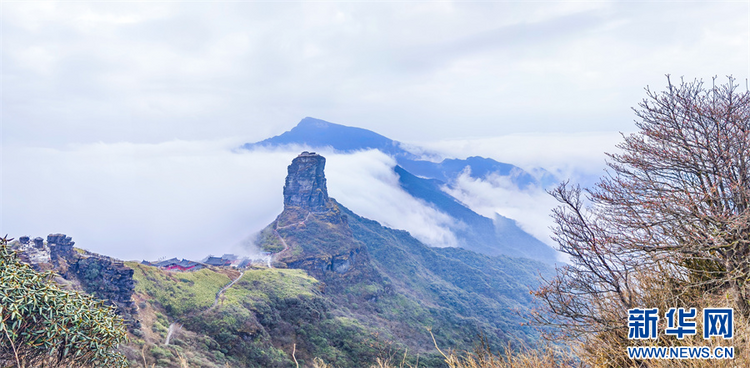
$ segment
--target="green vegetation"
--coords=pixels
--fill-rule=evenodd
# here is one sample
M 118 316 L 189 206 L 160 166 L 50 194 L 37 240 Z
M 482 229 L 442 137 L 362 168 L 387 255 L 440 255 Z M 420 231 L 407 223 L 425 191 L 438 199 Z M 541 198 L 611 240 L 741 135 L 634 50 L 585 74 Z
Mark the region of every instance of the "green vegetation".
M 386 228 L 374 221 L 363 218 L 342 207 L 342 212 L 346 215 L 354 237 L 366 245 L 373 265 L 382 279 L 382 292 L 365 299 L 380 317 L 393 322 L 391 330 L 395 336 L 409 336 L 404 340 L 413 351 L 420 349 L 431 349 L 433 345 L 428 329 L 432 330 L 439 345 L 459 349 L 471 349 L 478 335 L 485 336 L 492 349 L 499 350 L 509 342 L 533 345 L 538 338 L 534 329 L 518 325 L 519 314 L 527 313 L 533 302 L 528 290 L 538 285 L 538 273 L 549 275 L 552 269 L 539 262 L 502 256 L 491 257 L 456 248 L 435 248 L 427 247 L 404 231 Z
M 284 246 L 273 231 L 273 226 L 268 226 L 262 230 L 258 236 L 257 242 L 263 245 L 262 249 L 267 252 L 277 253 L 283 250 Z
M 133 277 L 137 281 L 136 288 L 136 293 L 143 293 L 162 305 L 170 315 L 181 316 L 202 311 L 211 306 L 214 301 L 217 292 L 225 285 L 231 281 L 227 275 L 207 269 L 191 272 L 163 272 L 157 268 L 136 263 L 130 262 L 125 264 L 135 270 Z
M 324 213 L 311 213 L 294 207 L 285 209 L 283 213 L 278 216 L 277 220 L 262 232 L 267 232 L 269 228 L 275 228 L 279 234 L 292 249 L 291 253 L 285 256 L 284 262 L 291 262 L 314 255 L 319 258 L 330 257 L 348 252 L 353 249 L 361 248 L 362 244 L 352 237 L 352 233 L 347 224 L 337 203 L 330 201 L 329 211 Z M 260 243 L 264 249 L 270 250 L 278 247 L 278 237 L 271 238 L 267 237 L 259 240 L 270 239 L 270 244 Z
M 485 336 L 490 347 L 496 351 L 511 342 L 532 345 L 538 340 L 538 333 L 530 327 L 520 325 L 519 315 L 528 314 L 533 301 L 528 291 L 538 286 L 538 274 L 551 275 L 551 269 L 543 263 L 501 256 L 490 257 L 455 248 L 433 248 L 426 246 L 405 232 L 386 228 L 375 222 L 358 216 L 331 199 L 326 213 L 307 213 L 294 207 L 285 209 L 275 223 L 280 235 L 291 248 L 282 258 L 288 267 L 304 269 L 321 282 L 325 298 L 335 306 L 334 313 L 357 322 L 364 329 L 378 334 L 379 339 L 391 342 L 389 348 L 402 351 L 409 349 L 405 362 L 416 363 L 416 356 L 420 355 L 420 366 L 441 367 L 445 365 L 444 358 L 435 350 L 430 330 L 440 345 L 458 349 L 471 349 L 478 336 Z M 369 365 L 376 360 L 362 360 Z M 318 356 L 328 361 L 320 352 Z
M 340 309 L 321 293 L 322 284 L 301 270 L 289 269 L 246 269 L 241 279 L 223 293 L 215 308 L 210 308 L 218 291 L 232 280 L 226 274 L 233 278 L 240 275 L 237 271 L 206 269 L 195 272 L 172 272 L 134 263 L 128 265 L 135 269 L 137 297 L 143 300 L 140 315 L 151 315 L 142 319 L 144 337 L 133 341 L 129 348 L 132 364 L 144 359 L 158 366 L 178 367 L 182 358 L 191 366 L 216 367 L 226 364 L 245 367 L 295 367 L 291 354 L 295 349 L 295 356 L 302 366 L 308 366 L 314 357 L 319 357 L 339 367 L 359 367 L 375 360 L 385 344 L 370 330 L 351 317 L 345 317 L 346 311 Z M 179 322 L 183 327 L 169 347 L 159 347 L 166 337 L 169 324 Z
M 59 367 L 64 366 L 87 367 L 126 367 L 125 356 L 112 350 L 126 339 L 126 332 L 122 319 L 116 315 L 113 307 L 106 307 L 99 301 L 88 295 L 77 292 L 61 290 L 52 280 L 54 274 L 50 272 L 42 273 L 36 272 L 29 266 L 20 262 L 15 252 L 7 248 L 7 239 L 0 239 L 0 366 L 35 367 Z
M 433 337 L 438 344 L 456 349 L 471 349 L 478 336 L 484 336 L 488 346 L 496 351 L 510 343 L 534 345 L 539 338 L 536 331 L 520 324 L 519 315 L 527 314 L 533 303 L 528 291 L 538 285 L 537 274 L 551 275 L 551 270 L 543 263 L 500 256 L 490 257 L 455 248 L 440 249 L 426 246 L 405 232 L 386 228 L 376 222 L 361 218 L 330 198 L 325 212 L 310 212 L 297 207 L 288 207 L 258 237 L 262 249 L 279 252 L 276 259 L 288 269 L 248 269 L 238 281 L 215 301 L 217 291 L 239 276 L 239 271 L 206 269 L 192 273 L 164 272 L 152 267 L 134 264 L 138 293 L 153 301 L 154 317 L 145 323 L 144 332 L 151 342 L 164 341 L 170 324 L 177 322 L 196 336 L 187 339 L 178 337 L 175 343 L 190 346 L 195 354 L 215 365 L 274 367 L 295 367 L 291 352 L 301 366 L 309 366 L 316 357 L 336 367 L 366 367 L 399 351 L 404 355 L 403 362 L 424 367 L 446 367 L 446 360 L 435 348 Z M 165 359 L 166 353 L 145 360 L 157 362 Z M 195 360 L 194 356 L 185 356 L 188 361 Z
M 257 302 L 269 303 L 271 297 L 283 299 L 287 299 L 299 297 L 305 297 L 310 298 L 316 296 L 316 291 L 321 286 L 317 280 L 307 275 L 303 270 L 287 269 L 252 269 L 246 271 L 241 279 L 231 288 L 227 290 L 223 297 L 223 302 L 230 304 L 238 303 Z

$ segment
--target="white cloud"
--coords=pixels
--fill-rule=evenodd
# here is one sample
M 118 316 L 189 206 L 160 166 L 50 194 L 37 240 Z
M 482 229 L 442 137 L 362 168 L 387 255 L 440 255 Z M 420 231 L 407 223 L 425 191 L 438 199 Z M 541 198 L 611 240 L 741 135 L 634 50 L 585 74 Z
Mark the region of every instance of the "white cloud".
M 494 175 L 481 179 L 473 178 L 465 171 L 452 186 L 442 188 L 445 192 L 455 197 L 474 211 L 488 218 L 494 218 L 496 213 L 508 218 L 516 220 L 520 227 L 533 236 L 549 245 L 554 245 L 550 238 L 551 233 L 549 227 L 553 225 L 550 216 L 551 210 L 557 205 L 556 201 L 541 188 L 531 187 L 521 191 L 506 177 Z
M 604 173 L 606 153 L 618 153 L 616 145 L 622 141 L 622 135 L 618 132 L 584 132 L 582 133 L 554 133 L 514 134 L 495 137 L 479 138 L 452 139 L 437 141 L 417 141 L 409 143 L 409 146 L 419 146 L 421 150 L 414 150 L 419 153 L 435 153 L 444 158 L 465 158 L 471 156 L 489 157 L 501 162 L 513 164 L 533 173 L 536 168 L 542 168 L 552 173 L 559 179 L 590 186 Z
M 166 256 L 202 257 L 208 253 L 216 253 L 233 245 L 271 221 L 281 210 L 281 195 L 286 165 L 295 156 L 289 153 L 232 153 L 227 149 L 235 143 L 171 141 L 159 144 L 137 144 L 127 143 L 82 145 L 66 149 L 14 148 L 12 157 L 4 157 L 2 205 L 3 212 L 2 231 L 16 235 L 45 236 L 53 231 L 71 234 L 81 247 L 126 259 L 142 258 L 151 259 Z
M 217 141 L 173 141 L 156 144 L 138 144 L 128 143 L 79 145 L 61 149 L 14 147 L 12 157 L 4 156 L 1 231 L 15 237 L 23 235 L 42 236 L 57 232 L 68 233 L 82 248 L 125 259 L 155 259 L 164 255 L 199 259 L 209 254 L 238 251 L 251 235 L 269 224 L 282 211 L 282 190 L 287 167 L 304 147 L 293 147 L 283 150 L 230 151 L 240 143 L 236 139 Z M 346 155 L 325 152 L 330 195 L 360 215 L 379 221 L 386 225 L 410 231 L 417 238 L 433 245 L 455 245 L 455 238 L 448 228 L 452 223 L 450 218 L 414 199 L 398 187 L 398 179 L 392 171 L 393 161 L 377 150 Z
M 346 155 L 327 155 L 327 172 L 329 195 L 361 216 L 375 220 L 385 226 L 409 231 L 411 235 L 428 245 L 441 247 L 458 245 L 455 236 L 450 229 L 460 225 L 454 219 L 413 197 L 400 188 L 397 174 L 393 170 L 395 163 L 391 158 L 377 150 L 372 150 Z
M 18 2 L 3 4 L 3 139 L 60 148 L 70 143 L 114 142 L 125 141 L 153 143 L 175 139 L 200 140 L 242 135 L 258 140 L 285 130 L 305 115 L 368 128 L 399 140 L 436 139 L 547 131 L 623 130 L 632 127 L 631 107 L 643 97 L 643 86 L 663 87 L 665 73 L 691 78 L 733 74 L 741 81 L 749 73 L 747 15 L 745 3 L 588 3 L 562 1 L 549 3 L 499 3 L 282 2 L 186 3 Z
M 572 183 L 588 187 L 592 187 L 605 172 L 605 152 L 612 153 L 620 152 L 615 146 L 623 140 L 620 132 L 590 132 L 578 133 L 516 134 L 498 137 L 457 139 L 429 142 L 415 142 L 405 145 L 417 154 L 427 155 L 436 161 L 435 156 L 442 158 L 465 158 L 471 156 L 490 157 L 498 161 L 514 164 L 532 173 L 542 168 L 552 173 L 561 181 L 568 180 Z M 493 176 L 485 178 L 473 178 L 464 172 L 450 187 L 444 187 L 445 191 L 459 200 L 476 212 L 492 219 L 495 213 L 514 219 L 526 231 L 547 244 L 554 245 L 550 239 L 552 222 L 550 216 L 552 208 L 557 207 L 557 202 L 541 188 L 535 187 L 519 190 L 507 177 Z
M 2 229 L 10 233 L 44 234 L 56 231 L 70 232 L 83 246 L 103 247 L 122 257 L 133 249 L 151 258 L 182 250 L 204 249 L 235 243 L 272 220 L 280 210 L 284 169 L 296 153 L 268 152 L 233 154 L 227 150 L 234 144 L 256 141 L 284 132 L 305 115 L 366 128 L 398 140 L 417 143 L 450 157 L 483 156 L 527 168 L 544 167 L 561 177 L 589 185 L 602 174 L 604 155 L 621 138 L 614 131 L 633 129 L 631 107 L 644 97 L 643 86 L 664 89 L 666 73 L 691 79 L 732 74 L 740 81 L 750 75 L 750 41 L 746 3 L 635 3 L 562 1 L 549 3 L 377 2 L 187 2 L 15 2 L 2 4 L 3 83 L 2 90 Z M 373 153 L 330 159 L 331 193 L 352 209 L 394 227 L 407 227 L 414 235 L 434 244 L 451 244 L 450 220 L 397 191 L 388 160 Z M 455 189 L 480 212 L 493 209 L 515 218 L 537 235 L 542 212 L 526 211 L 520 198 L 541 209 L 547 203 L 532 193 L 510 195 L 501 183 L 464 181 Z

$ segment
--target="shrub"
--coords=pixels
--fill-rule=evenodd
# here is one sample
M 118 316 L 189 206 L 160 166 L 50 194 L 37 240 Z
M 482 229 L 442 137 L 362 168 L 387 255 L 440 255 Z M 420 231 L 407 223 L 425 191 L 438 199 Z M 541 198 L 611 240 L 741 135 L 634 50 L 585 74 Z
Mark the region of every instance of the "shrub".
M 54 274 L 50 272 L 40 273 L 19 261 L 16 253 L 7 247 L 8 239 L 2 238 L 0 245 L 0 366 L 35 367 L 93 367 L 97 366 L 116 367 L 127 367 L 125 356 L 112 350 L 127 337 L 123 319 L 116 315 L 114 307 L 108 307 L 87 294 L 71 291 L 62 290 L 51 280 Z

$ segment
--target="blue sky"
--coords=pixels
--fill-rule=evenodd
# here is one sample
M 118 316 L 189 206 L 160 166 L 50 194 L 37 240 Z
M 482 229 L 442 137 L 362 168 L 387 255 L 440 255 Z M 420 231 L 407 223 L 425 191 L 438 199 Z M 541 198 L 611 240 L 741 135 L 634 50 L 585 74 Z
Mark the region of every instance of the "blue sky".
M 617 141 L 619 133 L 634 130 L 632 108 L 645 96 L 644 87 L 663 90 L 666 74 L 691 80 L 732 75 L 743 85 L 750 71 L 750 5 L 746 2 L 391 2 L 320 1 L 316 2 L 125 2 L 2 2 L 2 50 L 2 232 L 15 236 L 66 232 L 91 249 L 127 258 L 168 256 L 187 247 L 189 256 L 204 251 L 207 242 L 221 248 L 241 242 L 278 214 L 285 167 L 293 152 L 267 156 L 231 156 L 230 147 L 282 133 L 306 116 L 370 129 L 396 140 L 428 147 L 453 158 L 477 154 L 526 167 L 541 166 L 574 176 L 601 172 L 603 153 Z M 522 204 L 494 204 L 482 183 L 466 183 L 466 202 L 523 218 Z M 386 157 L 363 155 L 372 166 L 351 188 L 376 179 L 389 183 L 381 168 L 390 164 Z M 363 204 L 359 210 L 376 219 L 397 225 L 398 211 L 383 215 Z M 543 229 L 546 204 L 523 221 L 528 228 Z M 346 164 L 331 163 L 333 174 L 343 178 L 361 163 L 341 158 Z M 332 184 L 331 190 L 355 202 L 363 200 Z M 414 213 L 412 229 L 427 228 Z M 242 170 L 259 170 L 265 174 L 246 177 Z

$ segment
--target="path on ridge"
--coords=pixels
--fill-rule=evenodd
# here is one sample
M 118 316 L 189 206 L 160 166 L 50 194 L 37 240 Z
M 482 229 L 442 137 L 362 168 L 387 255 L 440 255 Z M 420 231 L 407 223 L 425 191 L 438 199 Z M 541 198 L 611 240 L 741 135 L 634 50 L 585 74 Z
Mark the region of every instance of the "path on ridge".
M 215 307 L 218 303 L 219 299 L 223 293 L 241 279 L 244 274 L 244 271 L 242 271 L 239 276 L 232 281 L 217 292 L 214 302 L 209 308 L 202 312 L 204 313 L 209 311 Z
M 296 223 L 274 228 L 273 232 L 281 242 L 284 247 L 284 249 L 277 253 L 273 255 L 273 259 L 276 260 L 278 259 L 290 249 L 290 248 L 286 242 L 277 231 L 278 229 L 282 229 L 303 224 L 308 220 L 310 216 L 313 212 L 312 211 L 307 213 L 306 217 L 302 220 Z
M 215 297 L 215 299 L 212 305 L 206 309 L 198 313 L 197 315 L 201 315 L 215 308 L 218 303 L 219 299 L 223 293 L 241 279 L 245 271 L 241 271 L 238 277 L 237 277 L 218 291 Z M 176 323 L 171 323 L 168 329 L 168 333 L 164 344 L 168 346 L 172 335 L 175 330 L 178 330 L 182 327 Z

